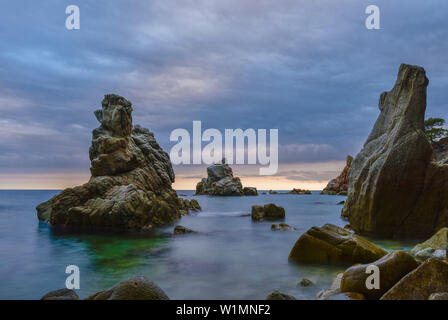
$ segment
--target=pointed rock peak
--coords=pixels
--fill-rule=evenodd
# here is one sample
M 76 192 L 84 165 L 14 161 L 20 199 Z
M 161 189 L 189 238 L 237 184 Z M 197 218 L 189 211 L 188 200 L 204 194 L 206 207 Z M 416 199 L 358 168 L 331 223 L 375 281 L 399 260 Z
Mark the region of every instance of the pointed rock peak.
M 94 113 L 97 119 L 101 124 L 103 128 L 109 131 L 113 136 L 124 137 L 131 135 L 132 125 L 132 103 L 124 98 L 118 95 L 114 94 L 106 94 L 102 102 L 102 109 L 94 111 Z

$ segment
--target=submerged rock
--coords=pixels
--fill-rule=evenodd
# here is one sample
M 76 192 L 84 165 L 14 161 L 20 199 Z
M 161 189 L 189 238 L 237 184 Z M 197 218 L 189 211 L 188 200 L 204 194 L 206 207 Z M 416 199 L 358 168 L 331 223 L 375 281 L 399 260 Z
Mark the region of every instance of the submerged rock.
M 285 218 L 285 209 L 272 203 L 261 206 L 256 205 L 252 206 L 252 212 L 251 214 L 252 220 L 258 221 L 269 220 L 280 220 Z
M 275 290 L 266 297 L 266 300 L 296 300 L 296 298 L 291 295 L 286 294 Z
M 306 278 L 304 278 L 300 281 L 299 281 L 297 285 L 304 287 L 307 287 L 313 285 L 314 283 L 310 280 Z
M 183 226 L 176 226 L 174 229 L 174 234 L 183 234 L 192 233 L 196 233 L 196 231 L 190 229 Z
M 278 194 L 278 192 L 277 191 L 269 190 L 269 194 Z
M 296 230 L 295 228 L 285 223 L 282 223 L 278 224 L 272 224 L 271 226 L 271 230 L 277 231 L 275 230 L 287 231 L 291 231 Z
M 418 264 L 415 260 L 409 253 L 402 251 L 393 251 L 376 261 L 361 265 L 356 265 L 346 270 L 343 274 L 341 281 L 341 292 L 355 292 L 362 293 L 367 299 L 378 299 L 402 278 L 411 271 L 418 267 Z M 371 273 L 366 273 L 367 268 L 372 265 L 378 267 L 380 274 L 380 284 L 379 289 L 367 289 L 366 282 Z
M 257 196 L 258 194 L 258 192 L 256 188 L 254 187 L 244 187 L 243 190 L 243 194 L 247 196 Z
M 416 245 L 411 251 L 412 254 L 416 256 L 420 260 L 425 260 L 429 258 L 435 258 L 445 260 L 446 258 L 446 251 L 448 248 L 448 228 L 444 227 L 436 233 L 429 239 L 422 243 Z
M 75 291 L 69 289 L 63 288 L 65 289 L 55 290 L 57 291 L 52 291 L 43 296 L 40 300 L 79 300 L 79 296 L 77 295 Z
M 291 261 L 309 263 L 340 264 L 369 263 L 379 259 L 388 253 L 371 242 L 347 230 L 331 224 L 327 224 L 322 227 L 312 227 L 298 239 L 291 251 L 289 257 Z
M 323 190 L 320 194 L 335 195 L 346 195 L 348 190 L 348 175 L 351 165 L 353 158 L 349 154 L 346 159 L 346 165 L 340 175 L 336 178 L 331 180 Z
M 170 185 L 174 182 L 174 174 L 168 154 L 162 150 L 156 141 L 152 132 L 137 125 L 132 126 L 132 106 L 130 102 L 118 95 L 109 94 L 104 96 L 101 109 L 94 112 L 101 125 L 93 131 L 92 144 L 89 151 L 91 163 L 91 179 L 84 185 L 66 189 L 51 199 L 37 206 L 38 217 L 54 226 L 75 229 L 135 230 L 148 229 L 172 223 L 189 211 Z
M 304 194 L 308 195 L 312 193 L 311 192 L 310 190 L 301 189 L 293 188 L 292 190 L 287 193 L 290 194 Z
M 414 270 L 405 276 L 381 297 L 381 300 L 427 300 L 433 293 L 448 292 L 448 265 L 446 262 L 435 259 L 429 259 Z
M 150 281 L 146 277 L 140 276 L 136 276 L 138 277 L 131 278 L 121 282 L 111 288 L 97 293 L 87 298 L 86 300 L 169 300 L 168 296 L 167 296 L 163 290 L 159 288 L 156 284 Z
M 381 94 L 379 104 L 380 114 L 363 148 L 353 161 L 349 173 L 349 192 L 342 215 L 348 218 L 353 229 L 358 233 L 391 238 L 413 238 L 429 236 L 439 229 L 448 225 L 448 166 L 439 162 L 434 156 L 433 148 L 424 131 L 424 122 L 428 81 L 424 68 L 402 64 L 393 90 Z

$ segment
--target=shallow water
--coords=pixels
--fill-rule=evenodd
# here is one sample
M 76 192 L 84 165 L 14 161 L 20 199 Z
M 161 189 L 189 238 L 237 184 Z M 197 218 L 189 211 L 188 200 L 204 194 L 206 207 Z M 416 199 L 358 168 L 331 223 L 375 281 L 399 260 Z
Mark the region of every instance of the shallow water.
M 345 267 L 299 265 L 288 262 L 288 255 L 298 237 L 312 226 L 330 223 L 342 226 L 348 223 L 339 217 L 342 206 L 336 204 L 346 197 L 322 195 L 314 191 L 312 195 L 265 194 L 253 197 L 227 197 L 193 196 L 193 191 L 178 191 L 183 198 L 196 198 L 204 210 L 182 218 L 177 224 L 196 230 L 198 234 L 172 235 L 173 225 L 150 234 L 118 235 L 104 234 L 100 235 L 84 234 L 57 235 L 53 233 L 47 225 L 37 220 L 35 206 L 53 196 L 58 191 L 0 191 L 0 284 L 0 299 L 37 299 L 49 291 L 65 287 L 65 267 L 73 264 L 79 266 L 81 273 L 81 289 L 76 291 L 82 298 L 109 287 L 131 276 L 144 275 L 159 285 L 171 299 L 263 299 L 274 289 L 293 295 L 298 299 L 313 299 L 317 292 L 329 286 L 334 275 Z M 286 223 L 295 227 L 297 231 L 270 231 L 271 222 L 252 222 L 248 214 L 253 204 L 265 204 L 271 202 L 286 208 Z M 375 241 L 385 249 L 397 249 L 408 248 L 414 244 L 395 241 Z M 316 284 L 305 288 L 296 285 L 304 276 Z

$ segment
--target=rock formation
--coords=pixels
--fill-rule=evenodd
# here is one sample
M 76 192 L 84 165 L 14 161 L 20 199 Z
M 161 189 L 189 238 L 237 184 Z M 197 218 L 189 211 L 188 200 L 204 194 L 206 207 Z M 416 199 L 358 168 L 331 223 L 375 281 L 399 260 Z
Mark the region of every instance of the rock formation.
M 303 195 L 304 194 L 308 195 L 312 194 L 310 190 L 301 189 L 295 188 L 292 189 L 292 190 L 287 193 L 290 194 L 299 194 Z
M 424 121 L 428 80 L 424 68 L 402 64 L 399 70 L 398 77 L 393 89 L 381 95 L 379 103 L 380 114 L 363 148 L 353 161 L 349 173 L 349 194 L 342 213 L 349 220 L 352 229 L 361 234 L 392 238 L 413 238 L 429 236 L 441 228 L 448 225 L 448 165 L 443 164 L 434 157 L 433 149 L 424 132 Z
M 377 260 L 386 255 L 385 251 L 369 241 L 340 227 L 331 224 L 327 224 L 322 227 L 312 227 L 298 239 L 291 251 L 289 257 L 291 261 L 309 263 L 342 264 L 367 263 Z
M 162 150 L 156 141 L 152 132 L 137 125 L 133 127 L 132 120 L 132 106 L 130 102 L 118 95 L 109 94 L 105 96 L 102 102 L 102 109 L 95 111 L 95 116 L 101 124 L 98 128 L 93 130 L 92 144 L 89 151 L 91 163 L 91 179 L 84 185 L 66 189 L 48 201 L 38 205 L 37 210 L 39 219 L 49 222 L 52 226 L 78 229 L 134 230 L 149 229 L 154 227 L 172 223 L 188 212 L 188 204 L 178 197 L 171 185 L 174 180 L 174 174 L 168 154 Z
M 44 295 L 40 300 L 79 300 L 79 297 L 76 293 L 76 292 L 70 289 L 64 288 L 65 289 L 61 289 L 53 291 L 52 291 Z
M 252 206 L 251 216 L 253 221 L 274 220 L 280 220 L 285 218 L 285 209 L 272 203 L 262 206 L 260 206 L 256 205 Z
M 232 170 L 228 164 L 223 163 L 221 164 L 216 164 L 212 165 L 207 168 L 207 178 L 203 178 L 196 186 L 196 195 L 232 196 L 254 195 L 258 195 L 256 188 L 252 188 L 248 187 L 243 189 L 240 178 L 233 176 Z
M 441 229 L 429 239 L 422 243 L 418 244 L 411 250 L 411 254 L 415 255 L 418 260 L 425 260 L 429 258 L 435 258 L 443 260 L 447 259 L 446 253 L 448 249 L 448 228 L 446 227 Z
M 340 175 L 336 178 L 331 180 L 323 190 L 320 194 L 333 195 L 347 195 L 348 189 L 348 175 L 351 165 L 353 158 L 349 154 L 346 159 L 346 165 Z

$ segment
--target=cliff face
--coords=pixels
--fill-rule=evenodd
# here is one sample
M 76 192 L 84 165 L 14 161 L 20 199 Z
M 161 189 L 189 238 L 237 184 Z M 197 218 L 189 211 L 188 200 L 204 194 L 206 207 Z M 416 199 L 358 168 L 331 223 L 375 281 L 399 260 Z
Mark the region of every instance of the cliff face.
M 392 90 L 381 95 L 379 104 L 380 114 L 363 148 L 353 161 L 349 174 L 349 193 L 342 214 L 349 219 L 351 227 L 357 232 L 376 236 L 401 238 L 429 236 L 440 228 L 448 225 L 448 166 L 436 161 L 431 144 L 424 134 L 424 120 L 426 105 L 426 92 L 428 81 L 424 68 L 415 66 L 401 65 L 396 83 Z
M 117 95 L 106 95 L 102 103 L 102 109 L 95 111 L 95 115 L 101 125 L 93 130 L 91 146 L 89 152 L 91 163 L 91 177 L 88 183 L 81 186 L 66 189 L 48 201 L 37 206 L 38 218 L 58 227 L 79 228 L 135 230 L 148 229 L 173 222 L 189 211 L 186 205 L 177 195 L 170 185 L 174 182 L 174 174 L 168 154 L 162 150 L 156 141 L 152 132 L 139 126 L 132 126 L 132 106 L 130 102 Z
M 331 180 L 323 190 L 320 194 L 335 195 L 346 195 L 348 191 L 348 173 L 350 169 L 353 158 L 349 155 L 346 160 L 346 165 L 340 175 L 336 178 Z

